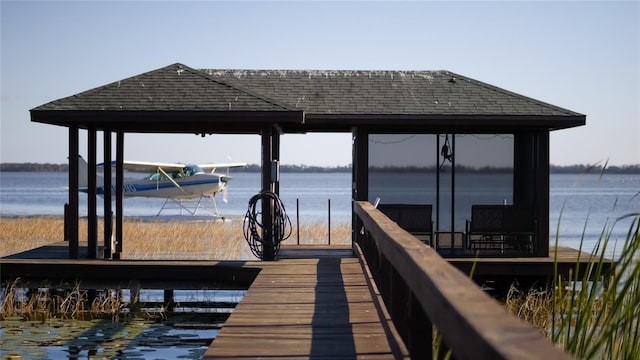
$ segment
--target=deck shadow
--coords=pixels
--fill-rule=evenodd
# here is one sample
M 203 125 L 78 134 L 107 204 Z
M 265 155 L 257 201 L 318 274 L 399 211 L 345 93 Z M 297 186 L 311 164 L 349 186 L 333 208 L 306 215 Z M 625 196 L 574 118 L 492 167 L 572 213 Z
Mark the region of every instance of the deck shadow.
M 317 284 L 315 290 L 315 304 L 312 325 L 311 347 L 309 357 L 311 359 L 342 358 L 353 358 L 357 356 L 352 325 L 350 319 L 349 305 L 342 278 L 341 263 L 340 258 L 319 258 L 317 265 Z M 326 324 L 329 319 L 330 325 Z

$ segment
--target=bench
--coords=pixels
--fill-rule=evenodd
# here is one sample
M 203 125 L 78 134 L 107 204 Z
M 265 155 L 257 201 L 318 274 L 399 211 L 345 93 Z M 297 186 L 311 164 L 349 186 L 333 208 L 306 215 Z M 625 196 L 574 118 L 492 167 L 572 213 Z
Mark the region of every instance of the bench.
M 534 252 L 535 228 L 535 222 L 532 209 L 527 207 L 511 205 L 472 205 L 471 220 L 467 220 L 466 225 L 466 230 L 467 242 L 469 249 L 475 250 L 482 249 L 496 249 L 502 251 L 506 249 L 513 249 L 523 253 L 531 254 Z
M 377 208 L 389 218 L 398 224 L 402 228 L 416 237 L 423 242 L 432 245 L 433 233 L 432 205 L 428 204 L 379 204 Z

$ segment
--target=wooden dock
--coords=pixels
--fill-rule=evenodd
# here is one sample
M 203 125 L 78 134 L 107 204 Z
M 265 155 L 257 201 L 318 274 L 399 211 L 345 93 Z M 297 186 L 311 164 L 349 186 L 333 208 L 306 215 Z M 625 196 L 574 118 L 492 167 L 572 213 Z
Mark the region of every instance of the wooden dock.
M 80 259 L 68 260 L 64 251 L 66 243 L 61 242 L 4 258 L 0 262 L 3 280 L 19 274 L 26 280 L 36 285 L 45 280 L 55 283 L 81 276 L 83 286 L 98 287 L 119 286 L 125 288 L 133 281 L 140 287 L 180 288 L 198 283 L 211 286 L 224 284 L 231 288 L 248 288 L 247 292 L 205 354 L 205 359 L 257 358 L 318 359 L 409 359 L 408 352 L 396 332 L 375 285 L 350 246 L 282 246 L 278 261 L 269 262 L 201 261 L 144 261 L 122 260 L 116 261 Z
M 35 284 L 42 280 L 82 279 L 82 284 L 98 288 L 118 286 L 125 288 L 133 282 L 141 288 L 183 289 L 187 286 L 200 286 L 249 289 L 205 354 L 205 359 L 271 358 L 304 359 L 408 359 L 411 348 L 405 341 L 406 329 L 396 327 L 388 302 L 395 304 L 396 300 L 384 299 L 362 254 L 355 256 L 350 246 L 283 246 L 277 261 L 158 261 L 65 259 L 65 243 L 56 243 L 27 252 L 3 258 L 0 262 L 0 272 L 3 281 L 17 275 L 31 280 Z M 446 259 L 449 263 L 463 271 L 475 261 L 478 276 L 496 275 L 496 271 L 508 271 L 512 274 L 531 275 L 545 273 L 553 270 L 553 257 L 542 258 Z M 575 263 L 579 252 L 564 248 L 559 259 L 565 264 Z M 430 343 L 430 331 L 424 334 L 422 342 Z M 511 343 L 498 346 L 514 351 Z M 541 342 L 536 341 L 528 345 L 535 349 Z M 507 321 L 508 327 L 514 325 Z

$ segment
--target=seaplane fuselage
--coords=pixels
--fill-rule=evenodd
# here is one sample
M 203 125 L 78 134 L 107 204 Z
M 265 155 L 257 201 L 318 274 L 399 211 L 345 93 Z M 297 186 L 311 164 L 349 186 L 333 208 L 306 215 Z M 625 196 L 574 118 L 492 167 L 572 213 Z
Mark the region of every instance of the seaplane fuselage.
M 194 172 L 186 176 L 187 171 L 182 173 L 172 172 L 166 173 L 166 175 L 159 172 L 150 175 L 144 178 L 127 180 L 123 183 L 123 196 L 130 197 L 169 198 L 184 199 L 198 198 L 204 196 L 213 196 L 225 189 L 228 179 L 227 175 L 206 173 L 201 171 L 195 172 L 197 167 L 191 165 L 187 167 Z M 98 196 L 104 194 L 104 186 L 97 186 L 97 192 Z M 112 184 L 112 192 L 115 192 L 116 186 Z

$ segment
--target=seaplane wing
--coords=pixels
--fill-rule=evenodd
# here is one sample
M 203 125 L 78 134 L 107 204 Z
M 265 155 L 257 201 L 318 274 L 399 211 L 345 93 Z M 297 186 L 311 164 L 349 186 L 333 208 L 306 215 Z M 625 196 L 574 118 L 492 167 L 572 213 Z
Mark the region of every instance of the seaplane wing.
M 199 164 L 198 166 L 204 171 L 213 173 L 214 172 L 219 168 L 226 169 L 240 167 L 244 167 L 248 165 L 245 163 L 220 163 L 218 164 Z
M 132 161 L 128 160 L 123 163 L 124 170 L 129 172 L 148 173 L 156 172 L 158 169 L 162 169 L 166 172 L 179 171 L 185 168 L 189 164 L 179 163 L 146 162 L 140 161 Z M 246 163 L 211 163 L 209 164 L 198 164 L 197 166 L 204 171 L 212 173 L 216 171 L 216 169 L 225 169 L 243 167 L 247 165 Z M 112 161 L 112 167 L 115 167 L 116 162 Z M 100 164 L 97 166 L 104 166 L 104 164 Z
M 166 204 L 171 202 L 179 205 L 183 209 L 193 214 L 200 208 L 203 198 L 210 198 L 217 214 L 214 196 L 222 191 L 226 197 L 227 182 L 232 178 L 227 174 L 214 173 L 215 169 L 247 166 L 243 163 L 230 163 L 195 165 L 191 164 L 132 161 L 123 161 L 124 170 L 131 173 L 145 173 L 144 178 L 124 180 L 123 189 L 124 197 L 138 197 L 161 198 L 167 199 L 160 212 L 164 209 Z M 79 184 L 82 191 L 87 191 L 88 165 L 85 160 L 80 157 L 80 165 Z M 182 201 L 190 200 L 197 199 L 195 210 L 190 211 L 182 205 Z M 97 195 L 104 194 L 103 178 L 97 175 Z M 113 161 L 110 166 L 115 167 L 117 162 Z M 97 166 L 104 168 L 105 164 L 103 163 Z M 112 182 L 112 191 L 116 190 Z
M 162 169 L 167 172 L 175 171 L 179 171 L 186 167 L 188 164 L 172 163 L 153 162 L 133 161 L 128 160 L 123 162 L 123 169 L 128 172 L 145 173 L 151 173 L 155 172 L 159 169 Z M 116 166 L 116 162 L 112 161 L 110 166 L 115 167 Z M 99 167 L 104 166 L 104 164 L 98 164 Z

